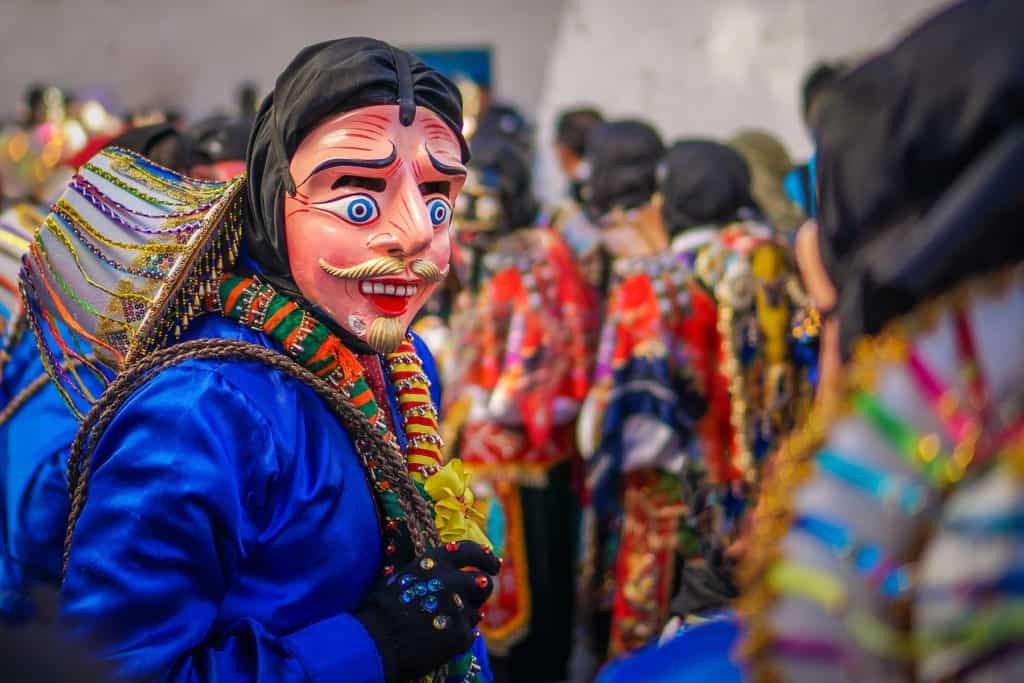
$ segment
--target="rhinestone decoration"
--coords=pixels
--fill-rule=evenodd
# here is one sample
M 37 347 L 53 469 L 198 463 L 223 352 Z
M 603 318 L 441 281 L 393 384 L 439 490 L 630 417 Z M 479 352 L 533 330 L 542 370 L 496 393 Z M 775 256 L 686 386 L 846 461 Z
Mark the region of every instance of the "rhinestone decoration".
M 432 624 L 435 629 L 439 630 L 443 630 L 447 628 L 448 624 L 448 618 L 443 615 L 437 615 L 433 620 Z
M 434 568 L 436 563 L 432 558 L 426 557 L 428 558 L 423 558 L 420 562 L 420 566 L 422 570 L 428 571 Z

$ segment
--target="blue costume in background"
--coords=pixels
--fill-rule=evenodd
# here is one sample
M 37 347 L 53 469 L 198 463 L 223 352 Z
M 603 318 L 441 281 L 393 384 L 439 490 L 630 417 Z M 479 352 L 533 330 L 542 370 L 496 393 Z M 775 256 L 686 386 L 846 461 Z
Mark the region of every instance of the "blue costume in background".
M 337 681 L 375 683 L 384 680 L 379 652 L 361 624 L 351 615 L 382 570 L 383 554 L 377 511 L 360 461 L 339 419 L 310 387 L 257 363 L 188 360 L 160 373 L 125 402 L 99 442 L 92 465 L 89 500 L 76 527 L 63 597 L 65 615 L 83 632 L 95 634 L 101 623 L 106 630 L 103 654 L 129 675 L 144 676 L 167 672 L 166 681 Z M 198 319 L 183 339 L 230 338 L 274 348 L 268 337 L 216 315 Z M 426 347 L 415 339 L 436 402 L 440 399 L 436 369 Z M 479 639 L 474 651 L 484 668 L 482 680 L 491 680 Z M 393 388 L 386 382 L 391 415 L 397 415 Z M 395 432 L 404 449 L 402 431 Z
M 787 196 L 800 207 L 804 214 L 810 218 L 817 218 L 816 177 L 816 155 L 812 154 L 807 163 L 796 167 L 784 177 L 784 189 Z
M 20 620 L 30 616 L 32 609 L 28 593 L 34 583 L 45 582 L 55 586 L 59 583 L 63 542 L 68 515 L 69 501 L 66 484 L 66 455 L 79 425 L 56 390 L 49 382 L 24 403 L 0 428 L 0 513 L 2 521 L 3 558 L 0 562 L 0 616 L 6 620 Z M 5 406 L 36 379 L 45 375 L 38 351 L 31 334 L 26 331 L 12 349 L 10 358 L 4 367 L 3 389 Z
M 608 665 L 601 671 L 596 683 L 739 683 L 744 680 L 742 670 L 729 656 L 738 638 L 739 630 L 735 617 L 703 623 L 684 630 L 670 641 L 662 645 L 653 645 Z

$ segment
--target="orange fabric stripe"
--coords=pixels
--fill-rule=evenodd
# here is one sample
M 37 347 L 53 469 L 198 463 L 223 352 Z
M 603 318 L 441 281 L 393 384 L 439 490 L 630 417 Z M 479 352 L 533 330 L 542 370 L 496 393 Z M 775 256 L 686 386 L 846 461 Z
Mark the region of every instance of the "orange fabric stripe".
M 253 280 L 241 280 L 230 293 L 224 304 L 224 310 L 228 311 L 232 310 L 237 300 Z
M 290 301 L 276 311 L 269 319 L 264 322 L 264 329 L 272 329 L 278 325 L 284 318 L 298 307 L 294 302 Z M 300 325 L 296 327 L 296 331 L 301 328 L 301 322 Z

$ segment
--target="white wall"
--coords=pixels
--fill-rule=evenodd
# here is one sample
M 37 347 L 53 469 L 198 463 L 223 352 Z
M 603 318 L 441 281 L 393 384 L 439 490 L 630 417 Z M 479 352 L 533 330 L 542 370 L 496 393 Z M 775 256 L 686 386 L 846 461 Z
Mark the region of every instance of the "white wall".
M 799 111 L 799 86 L 807 67 L 815 61 L 877 49 L 928 11 L 947 3 L 942 0 L 629 0 L 567 0 L 537 115 L 543 137 L 538 186 L 547 195 L 561 186 L 548 150 L 555 116 L 562 107 L 590 103 L 600 106 L 609 117 L 642 116 L 660 128 L 667 142 L 685 135 L 729 136 L 740 127 L 761 126 L 778 134 L 797 157 L 809 151 Z
M 0 0 L 0 113 L 12 114 L 27 82 L 50 81 L 74 88 L 108 85 L 128 105 L 173 104 L 199 116 L 214 107 L 230 104 L 238 82 L 251 77 L 268 90 L 277 74 L 302 47 L 321 40 L 349 35 L 369 35 L 404 47 L 489 46 L 493 49 L 493 76 L 505 97 L 530 111 L 535 111 L 563 0 L 203 0 Z
M 689 134 L 725 136 L 744 126 L 762 126 L 778 133 L 798 157 L 808 150 L 797 106 L 799 82 L 812 61 L 876 49 L 942 0 L 0 0 L 0 113 L 11 113 L 26 84 L 37 79 L 75 87 L 108 85 L 129 105 L 174 104 L 197 116 L 231 102 L 236 85 L 243 79 L 255 79 L 265 88 L 299 48 L 319 40 L 346 35 L 370 35 L 404 46 L 491 46 L 494 53 L 494 78 L 498 95 L 523 107 L 535 118 L 541 137 L 537 185 L 543 197 L 558 195 L 562 183 L 550 154 L 551 131 L 557 111 L 566 106 L 593 102 L 612 116 L 643 115 L 659 127 L 668 141 Z

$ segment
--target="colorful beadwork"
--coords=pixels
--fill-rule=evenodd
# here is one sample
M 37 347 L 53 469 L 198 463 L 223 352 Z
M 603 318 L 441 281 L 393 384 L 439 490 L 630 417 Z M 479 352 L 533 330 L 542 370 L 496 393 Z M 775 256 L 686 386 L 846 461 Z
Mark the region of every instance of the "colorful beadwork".
M 20 283 L 28 324 L 36 336 L 45 368 L 74 413 L 81 418 L 95 399 L 77 372 L 67 368 L 77 365 L 102 383 L 148 353 L 176 339 L 195 316 L 203 312 L 202 300 L 224 271 L 235 261 L 241 237 L 244 178 L 221 184 L 194 180 L 163 168 L 132 152 L 108 147 L 82 167 L 33 238 Z M 90 346 L 98 361 L 87 361 L 82 349 Z

